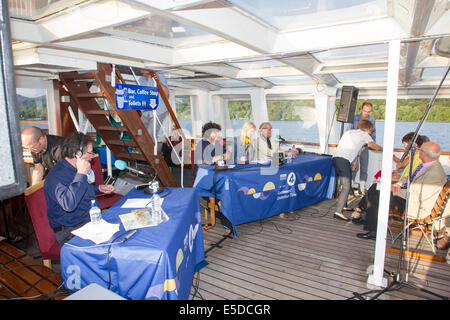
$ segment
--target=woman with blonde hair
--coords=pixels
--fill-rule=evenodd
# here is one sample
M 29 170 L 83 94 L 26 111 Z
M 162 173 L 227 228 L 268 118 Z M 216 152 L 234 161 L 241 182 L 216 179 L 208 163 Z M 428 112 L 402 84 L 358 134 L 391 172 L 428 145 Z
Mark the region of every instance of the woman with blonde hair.
M 256 129 L 256 125 L 251 121 L 247 121 L 243 126 L 240 133 L 239 140 L 237 150 L 237 160 L 242 161 L 244 156 L 248 161 L 254 160 L 255 152 L 254 142 L 252 136 Z

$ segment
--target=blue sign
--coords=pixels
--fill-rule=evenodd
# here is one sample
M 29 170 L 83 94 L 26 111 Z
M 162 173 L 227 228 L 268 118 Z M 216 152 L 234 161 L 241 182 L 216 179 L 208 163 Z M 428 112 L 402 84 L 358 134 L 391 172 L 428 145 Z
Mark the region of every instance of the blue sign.
M 157 87 L 152 87 L 135 85 L 127 84 L 116 83 L 115 88 L 115 96 L 116 108 L 120 110 L 156 110 L 159 104 L 159 91 Z

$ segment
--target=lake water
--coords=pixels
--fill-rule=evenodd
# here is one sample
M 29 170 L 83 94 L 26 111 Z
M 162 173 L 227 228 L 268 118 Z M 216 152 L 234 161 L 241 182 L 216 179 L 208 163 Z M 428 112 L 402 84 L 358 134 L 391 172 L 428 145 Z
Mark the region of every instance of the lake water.
M 270 121 L 274 129 L 278 129 L 281 136 L 287 140 L 296 141 L 319 143 L 319 138 L 317 125 L 315 122 L 299 121 Z M 424 122 L 419 134 L 428 136 L 431 141 L 438 143 L 441 147 L 441 151 L 445 151 L 450 152 L 450 143 L 449 138 L 450 126 L 450 122 Z M 417 130 L 418 122 L 397 122 L 394 143 L 394 148 L 403 148 L 401 139 L 406 133 Z M 376 143 L 383 145 L 384 121 L 376 121 Z M 248 120 L 231 120 L 234 134 L 238 136 L 243 125 Z M 192 124 L 190 120 L 179 120 L 180 124 L 186 133 L 192 133 Z M 31 125 L 21 123 L 21 129 Z M 49 126 L 43 125 L 36 125 L 42 128 L 46 128 Z M 338 142 L 330 140 L 329 143 L 334 144 Z M 337 123 L 339 132 L 341 123 Z M 346 129 L 347 124 L 344 125 Z
M 278 129 L 281 136 L 287 140 L 292 141 L 297 141 L 319 143 L 319 137 L 317 123 L 304 121 L 270 121 L 274 129 Z M 441 151 L 445 151 L 450 152 L 450 143 L 449 138 L 450 126 L 450 122 L 424 122 L 419 134 L 428 136 L 431 141 L 438 143 L 441 147 Z M 401 141 L 402 137 L 409 132 L 416 130 L 419 122 L 397 122 L 394 140 L 394 148 L 403 148 Z M 376 143 L 383 145 L 384 121 L 376 121 Z M 243 125 L 248 120 L 232 120 L 231 122 L 233 129 L 235 135 L 239 135 L 241 129 Z M 192 126 L 189 120 L 181 120 L 180 124 L 186 132 L 192 133 Z M 330 140 L 329 144 L 336 144 L 339 142 Z M 340 132 L 340 128 L 341 123 L 338 123 L 338 132 Z M 344 130 L 346 130 L 348 124 L 345 124 Z

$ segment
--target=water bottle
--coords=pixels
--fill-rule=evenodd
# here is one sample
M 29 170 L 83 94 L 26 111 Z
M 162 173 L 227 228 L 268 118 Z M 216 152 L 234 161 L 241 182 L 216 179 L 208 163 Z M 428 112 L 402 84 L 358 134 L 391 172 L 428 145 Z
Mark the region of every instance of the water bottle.
M 293 149 L 289 148 L 287 158 L 287 163 L 292 163 L 292 150 Z
M 162 217 L 161 206 L 161 199 L 158 193 L 159 184 L 156 182 L 152 183 L 153 195 L 151 199 L 151 204 L 152 214 L 151 212 L 152 217 L 152 221 L 158 225 L 161 221 Z
M 102 219 L 101 212 L 100 208 L 97 205 L 95 200 L 92 200 L 91 203 L 91 207 L 89 211 L 91 222 L 94 224 L 100 223 Z
M 292 150 L 295 150 L 296 149 L 295 145 L 292 145 Z M 293 154 L 292 153 L 292 158 L 295 158 L 297 156 Z

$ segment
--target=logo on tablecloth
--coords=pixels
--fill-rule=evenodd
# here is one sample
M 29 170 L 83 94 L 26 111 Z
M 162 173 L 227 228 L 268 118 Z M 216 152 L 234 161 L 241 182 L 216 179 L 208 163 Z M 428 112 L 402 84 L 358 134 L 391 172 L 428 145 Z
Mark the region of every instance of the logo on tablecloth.
M 238 189 L 237 194 L 240 195 L 252 195 L 255 199 L 266 200 L 269 196 L 272 190 L 275 190 L 275 185 L 273 182 L 269 181 L 264 186 L 262 191 L 260 192 L 256 192 L 255 188 L 242 187 Z
M 287 178 L 287 183 L 289 186 L 293 186 L 294 185 L 296 181 L 296 177 L 294 172 L 290 172 Z

